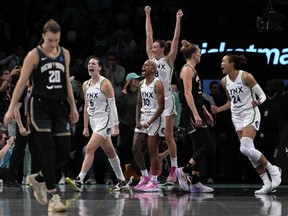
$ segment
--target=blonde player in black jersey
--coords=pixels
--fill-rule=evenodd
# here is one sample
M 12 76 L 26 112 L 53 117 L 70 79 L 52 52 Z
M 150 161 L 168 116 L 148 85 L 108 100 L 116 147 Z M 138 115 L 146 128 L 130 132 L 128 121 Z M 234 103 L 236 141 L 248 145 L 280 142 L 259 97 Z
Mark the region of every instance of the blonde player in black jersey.
M 243 55 L 229 54 L 223 57 L 221 65 L 223 73 L 226 76 L 221 80 L 222 85 L 226 92 L 228 99 L 227 103 L 220 107 L 212 106 L 212 110 L 215 114 L 226 110 L 230 108 L 232 116 L 232 120 L 240 142 L 240 151 L 250 160 L 253 167 L 254 167 L 261 178 L 264 184 L 262 188 L 255 191 L 255 194 L 265 194 L 274 192 L 276 187 L 278 187 L 281 182 L 281 169 L 271 164 L 259 150 L 255 149 L 253 141 L 260 126 L 260 117 L 261 117 L 258 106 L 262 104 L 266 99 L 266 95 L 256 81 L 252 74 L 240 69 L 246 65 L 246 59 Z M 266 171 L 266 170 L 270 173 L 271 181 Z M 257 94 L 258 98 L 255 98 Z
M 34 191 L 34 195 L 39 203 L 45 205 L 48 203 L 46 189 L 50 198 L 48 208 L 48 212 L 56 212 L 67 211 L 67 207 L 62 203 L 56 189 L 56 180 L 55 173 L 57 169 L 62 167 L 64 163 L 69 160 L 70 144 L 71 137 L 70 130 L 70 123 L 74 124 L 78 121 L 79 115 L 75 104 L 72 87 L 69 79 L 70 75 L 69 69 L 70 59 L 69 51 L 59 45 L 61 32 L 60 25 L 55 21 L 51 19 L 43 26 L 42 40 L 38 46 L 29 52 L 25 58 L 18 82 L 15 88 L 9 108 L 4 119 L 4 124 L 7 125 L 13 117 L 14 108 L 23 92 L 27 82 L 30 76 L 32 88 L 29 113 L 31 122 L 33 136 L 40 148 L 42 160 L 41 163 L 42 168 L 40 172 L 29 176 L 30 184 Z M 70 117 L 67 112 L 67 100 L 70 106 Z
M 203 91 L 201 81 L 195 68 L 198 63 L 200 63 L 201 57 L 200 50 L 198 46 L 185 40 L 181 41 L 182 46 L 180 50 L 183 54 L 183 56 L 186 60 L 186 64 L 182 68 L 180 74 L 180 98 L 183 108 L 181 113 L 181 117 L 193 145 L 193 154 L 187 165 L 185 167 L 176 169 L 176 174 L 180 186 L 183 190 L 192 192 L 193 193 L 202 193 L 213 192 L 214 189 L 202 184 L 200 180 L 200 175 L 199 166 L 203 161 L 212 149 L 213 142 L 207 124 L 213 122 L 213 119 L 211 115 L 207 110 L 204 104 L 202 95 Z

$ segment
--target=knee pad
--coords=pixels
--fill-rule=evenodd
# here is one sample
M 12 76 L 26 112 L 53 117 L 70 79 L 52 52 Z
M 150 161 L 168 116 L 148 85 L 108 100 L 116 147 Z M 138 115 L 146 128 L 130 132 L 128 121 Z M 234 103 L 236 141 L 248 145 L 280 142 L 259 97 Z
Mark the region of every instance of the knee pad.
M 240 140 L 241 146 L 240 144 L 240 149 L 241 153 L 248 157 L 251 162 L 257 162 L 260 158 L 262 153 L 255 149 L 253 142 L 253 139 L 252 139 L 248 137 L 242 137 Z M 253 164 L 253 166 L 255 165 L 257 164 Z

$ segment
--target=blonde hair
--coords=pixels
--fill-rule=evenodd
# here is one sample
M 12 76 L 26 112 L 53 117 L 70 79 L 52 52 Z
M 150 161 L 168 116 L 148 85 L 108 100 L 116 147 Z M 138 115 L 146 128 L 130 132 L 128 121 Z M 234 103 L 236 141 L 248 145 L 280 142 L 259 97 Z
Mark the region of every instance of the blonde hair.
M 191 58 L 192 54 L 196 53 L 199 49 L 198 45 L 192 43 L 187 41 L 187 39 L 186 41 L 185 39 L 181 41 L 182 48 L 181 46 L 180 51 L 180 53 L 181 51 L 185 59 L 187 59 Z

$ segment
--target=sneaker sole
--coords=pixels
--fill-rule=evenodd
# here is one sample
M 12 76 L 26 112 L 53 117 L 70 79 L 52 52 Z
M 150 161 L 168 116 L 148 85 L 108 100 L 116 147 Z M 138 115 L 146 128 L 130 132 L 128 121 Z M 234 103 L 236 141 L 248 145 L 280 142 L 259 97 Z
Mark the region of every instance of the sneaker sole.
M 158 183 L 158 185 L 165 186 L 172 186 L 176 183 L 172 182 L 168 182 L 168 181 L 164 183 Z
M 147 185 L 145 184 L 140 187 L 136 188 L 134 187 L 133 189 L 136 191 L 141 191 L 141 189 L 145 186 Z
M 70 178 L 66 178 L 65 181 L 67 183 L 77 192 L 81 192 L 82 190 L 75 185 L 73 181 L 70 180 Z
M 140 190 L 145 193 L 146 192 L 159 192 L 161 190 L 158 188 L 153 188 L 155 189 L 143 190 L 144 189 Z
M 267 192 L 259 192 L 255 191 L 254 193 L 255 195 L 260 194 L 260 195 L 263 194 L 268 194 L 275 193 L 276 192 L 276 188 L 272 188 Z
M 48 212 L 67 212 L 67 210 L 68 210 L 66 206 L 65 206 L 58 208 L 54 209 L 52 208 L 48 208 Z
M 108 190 L 113 191 L 119 191 L 127 189 L 129 189 L 129 185 L 127 185 L 117 188 L 112 188 L 112 187 Z

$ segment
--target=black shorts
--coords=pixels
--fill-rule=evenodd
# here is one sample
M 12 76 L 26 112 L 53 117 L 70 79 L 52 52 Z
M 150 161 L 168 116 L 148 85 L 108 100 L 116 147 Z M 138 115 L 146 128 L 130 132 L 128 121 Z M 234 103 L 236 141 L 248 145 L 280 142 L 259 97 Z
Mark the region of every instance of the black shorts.
M 59 101 L 36 97 L 32 97 L 30 101 L 30 107 L 29 111 L 30 119 L 32 125 L 36 131 L 41 132 L 51 132 L 55 136 L 67 136 L 71 134 L 70 127 L 67 103 L 64 101 Z
M 186 107 L 181 110 L 181 120 L 183 123 L 185 127 L 188 134 L 190 134 L 194 132 L 199 128 L 207 128 L 206 119 L 203 112 L 202 107 L 196 107 L 197 110 L 199 115 L 202 120 L 202 125 L 200 127 L 196 127 L 194 124 L 195 121 L 194 116 L 190 108 L 188 107 Z

